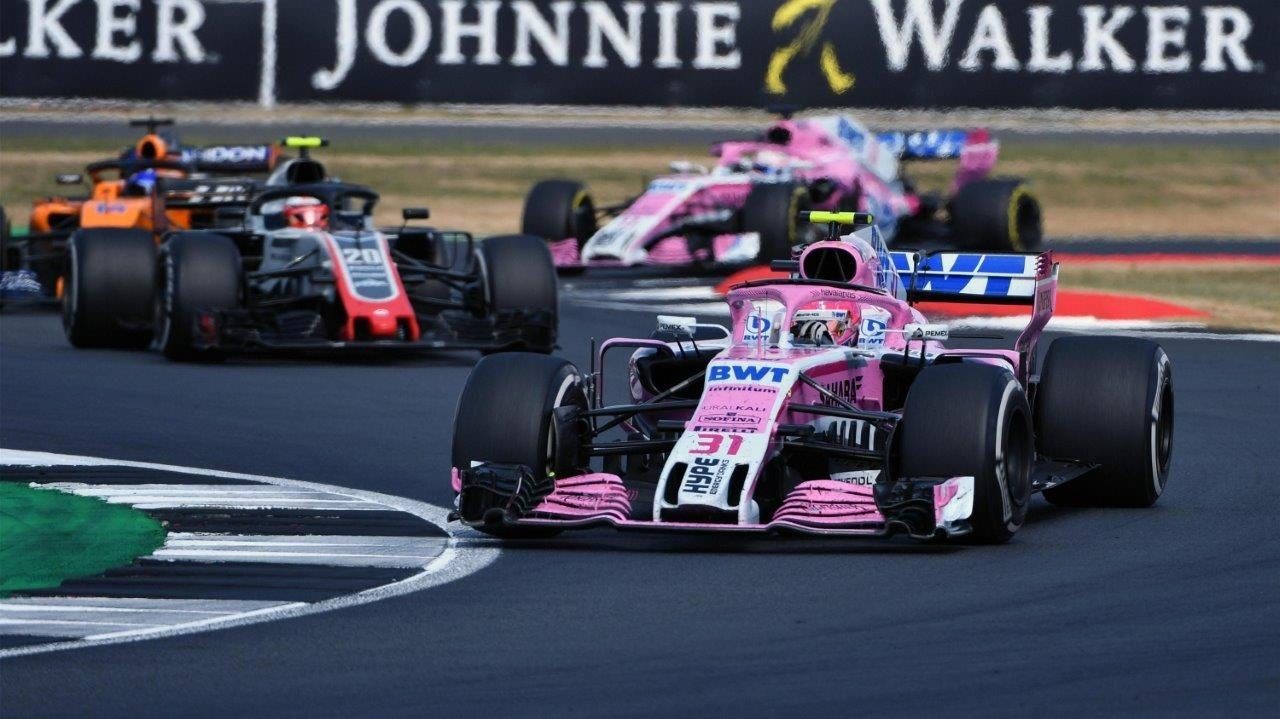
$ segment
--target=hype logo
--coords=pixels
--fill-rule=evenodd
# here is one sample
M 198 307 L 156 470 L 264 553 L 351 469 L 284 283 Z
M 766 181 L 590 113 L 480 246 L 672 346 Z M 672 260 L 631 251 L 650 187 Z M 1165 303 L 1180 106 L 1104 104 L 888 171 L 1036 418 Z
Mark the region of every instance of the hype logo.
M 794 26 L 799 28 L 792 42 L 774 50 L 768 65 L 765 81 L 765 92 L 776 95 L 784 95 L 788 90 L 783 76 L 794 58 L 810 56 L 824 30 L 836 0 L 786 0 L 775 12 L 771 25 L 774 33 L 780 33 Z M 834 44 L 829 40 L 823 42 L 819 58 L 819 67 L 831 90 L 838 95 L 843 94 L 854 87 L 855 76 L 841 68 Z M 802 20 L 808 14 L 809 20 Z

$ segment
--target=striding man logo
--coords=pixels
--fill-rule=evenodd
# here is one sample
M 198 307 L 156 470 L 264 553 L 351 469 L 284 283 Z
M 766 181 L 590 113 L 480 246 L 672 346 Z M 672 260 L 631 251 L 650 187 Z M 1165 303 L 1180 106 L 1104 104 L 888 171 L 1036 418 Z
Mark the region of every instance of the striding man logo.
M 793 33 L 789 43 L 775 49 L 769 61 L 765 79 L 765 91 L 771 94 L 783 95 L 788 91 L 784 76 L 795 59 L 811 57 L 820 42 L 821 48 L 818 58 L 818 67 L 833 92 L 838 95 L 843 94 L 855 85 L 854 73 L 844 71 L 841 67 L 833 41 L 822 39 L 831 11 L 837 0 L 787 0 L 778 7 L 773 17 L 771 25 L 775 34 Z

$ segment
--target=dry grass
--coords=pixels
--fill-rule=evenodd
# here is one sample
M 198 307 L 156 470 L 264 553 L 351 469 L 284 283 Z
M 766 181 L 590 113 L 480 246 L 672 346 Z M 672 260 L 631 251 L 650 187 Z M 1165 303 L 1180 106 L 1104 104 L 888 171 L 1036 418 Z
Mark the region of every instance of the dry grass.
M 1218 263 L 1197 267 L 1141 264 L 1124 262 L 1070 266 L 1067 260 L 1062 271 L 1062 287 L 1066 289 L 1096 290 L 1151 297 L 1174 302 L 1209 313 L 1208 324 L 1215 327 L 1280 331 L 1280 267 L 1274 264 L 1261 266 L 1244 263 Z
M 1029 177 L 1045 208 L 1046 232 L 1051 236 L 1088 235 L 1096 236 L 1187 235 L 1246 238 L 1280 236 L 1280 148 L 1091 144 L 1054 142 L 1008 143 L 998 172 Z M 323 153 L 332 171 L 349 180 L 372 185 L 384 194 L 380 219 L 394 222 L 401 206 L 427 204 L 439 225 L 469 229 L 480 234 L 516 231 L 523 195 L 535 180 L 548 177 L 573 177 L 588 182 L 598 203 L 616 201 L 639 192 L 649 178 L 664 172 L 670 159 L 706 160 L 705 146 L 673 144 L 648 148 L 488 146 L 432 146 L 407 142 L 373 142 L 335 147 Z M 52 182 L 54 173 L 72 171 L 106 154 L 93 138 L 47 140 L 27 138 L 0 145 L 0 201 L 21 224 L 24 207 L 34 198 L 59 192 Z M 912 166 L 913 175 L 923 187 L 945 188 L 953 168 L 945 163 Z
M 1078 235 L 1126 237 L 1149 235 L 1235 237 L 1280 237 L 1280 148 L 1247 148 L 1181 145 L 1170 147 L 1150 146 L 1136 147 L 1117 145 L 1013 144 L 1003 154 L 998 173 L 1028 177 L 1045 207 L 1046 234 L 1053 237 Z M 921 168 L 921 175 L 931 186 L 943 186 L 949 178 L 948 167 Z

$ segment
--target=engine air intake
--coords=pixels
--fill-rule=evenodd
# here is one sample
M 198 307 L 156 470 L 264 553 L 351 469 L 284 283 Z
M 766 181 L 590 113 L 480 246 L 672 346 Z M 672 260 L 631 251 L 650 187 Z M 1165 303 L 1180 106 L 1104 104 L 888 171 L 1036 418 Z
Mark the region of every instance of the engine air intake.
M 851 248 L 833 244 L 823 244 L 808 248 L 800 257 L 800 273 L 804 278 L 840 282 L 851 282 L 858 271 L 858 257 L 855 251 Z

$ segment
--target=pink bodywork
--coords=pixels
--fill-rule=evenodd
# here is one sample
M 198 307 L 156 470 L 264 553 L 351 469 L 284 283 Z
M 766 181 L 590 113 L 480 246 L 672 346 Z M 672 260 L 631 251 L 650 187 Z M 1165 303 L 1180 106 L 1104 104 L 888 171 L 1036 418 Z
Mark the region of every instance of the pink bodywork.
M 910 324 L 925 324 L 925 317 L 886 288 L 885 275 L 877 274 L 879 257 L 865 254 L 852 284 L 777 282 L 735 286 L 727 295 L 732 320 L 729 346 L 718 353 L 710 367 L 735 365 L 775 370 L 791 380 L 756 381 L 722 376 L 719 382 L 710 372 L 697 409 L 660 414 L 658 418 L 687 420 L 684 437 L 699 441 L 716 436 L 747 446 L 765 447 L 757 468 L 782 448 L 781 426 L 806 424 L 814 419 L 811 413 L 791 411 L 793 406 L 825 404 L 824 395 L 806 383 L 793 379 L 801 372 L 821 386 L 848 383 L 848 400 L 862 411 L 884 411 L 882 353 L 913 357 L 923 352 L 931 357 L 957 356 L 1008 367 L 1027 385 L 1038 338 L 1053 312 L 1057 286 L 1052 253 L 1045 252 L 1037 261 L 1031 322 L 1018 337 L 1013 350 L 948 349 L 939 341 L 908 340 L 903 330 Z M 633 498 L 618 476 L 601 471 L 555 479 L 554 489 L 518 524 L 568 527 L 606 525 L 622 529 L 640 529 L 755 533 L 785 530 L 812 534 L 874 536 L 892 531 L 875 503 L 872 485 L 833 478 L 806 480 L 791 490 L 768 523 L 711 523 L 631 519 Z M 849 353 L 841 347 L 793 345 L 783 339 L 775 346 L 747 339 L 748 321 L 761 302 L 776 303 L 783 327 L 790 325 L 796 312 L 820 303 L 883 310 L 889 317 L 880 352 Z M 971 501 L 972 479 L 956 477 L 933 486 L 934 521 L 941 527 Z M 612 348 L 668 349 L 669 345 L 661 340 L 615 338 L 602 343 L 594 366 L 604 367 L 605 354 Z M 741 502 L 754 496 L 758 470 L 744 485 Z M 832 246 L 849 247 L 848 243 L 827 241 L 805 249 L 805 253 Z M 596 395 L 603 393 L 603 372 L 594 377 Z M 455 468 L 452 483 L 457 491 L 461 483 Z M 637 402 L 644 399 L 633 384 L 632 393 Z
M 657 522 L 627 519 L 631 511 L 630 501 L 620 478 L 612 474 L 594 473 L 557 482 L 557 489 L 537 506 L 528 518 L 521 519 L 519 524 L 529 526 L 574 527 L 605 525 L 620 529 L 738 533 L 769 533 L 782 529 L 807 534 L 835 536 L 882 536 L 889 530 L 874 500 L 871 487 L 830 480 L 812 480 L 797 485 L 769 523 L 753 525 L 735 525 L 689 522 Z M 940 525 L 947 507 L 959 495 L 959 484 L 953 480 L 935 486 L 933 500 L 935 520 Z

